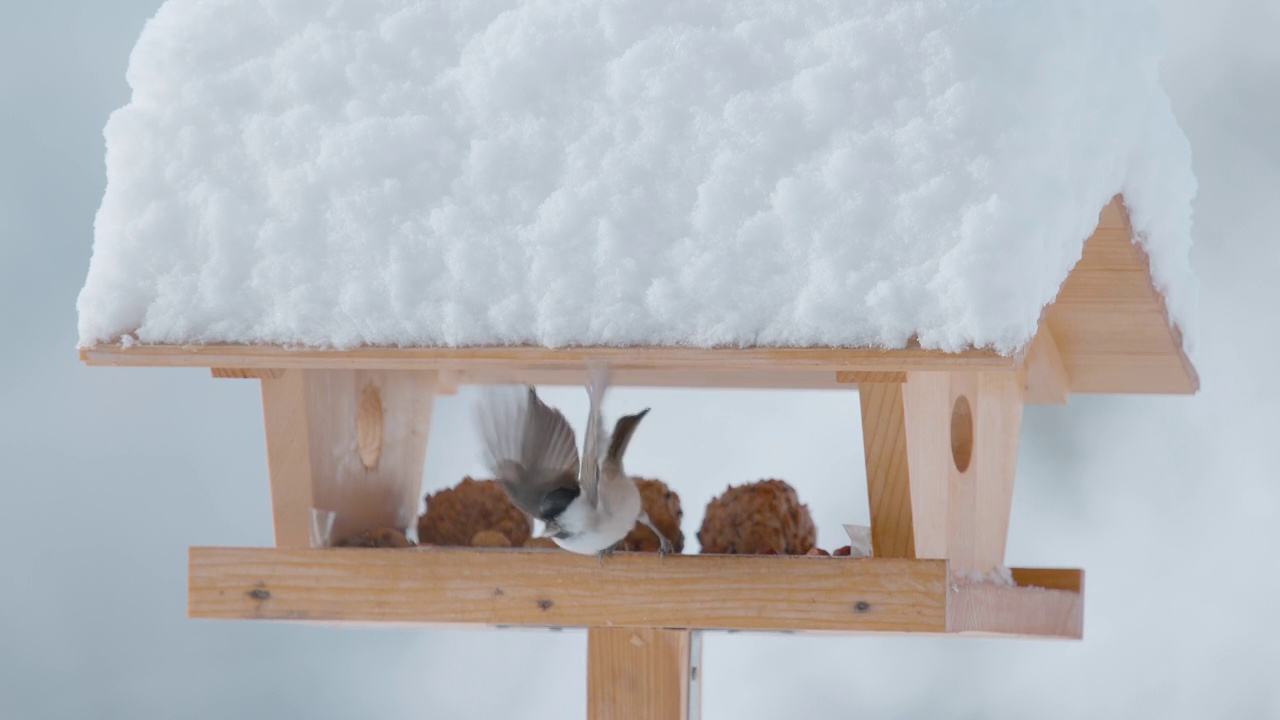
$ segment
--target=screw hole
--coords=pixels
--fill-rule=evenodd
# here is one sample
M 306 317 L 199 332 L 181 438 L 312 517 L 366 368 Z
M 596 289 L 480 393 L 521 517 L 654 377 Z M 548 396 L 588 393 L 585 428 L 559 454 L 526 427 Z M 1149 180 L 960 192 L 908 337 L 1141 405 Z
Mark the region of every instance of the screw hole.
M 971 406 L 966 397 L 961 394 L 954 403 L 951 419 L 951 445 L 954 463 L 957 470 L 962 473 L 968 470 L 973 450 L 973 423 Z

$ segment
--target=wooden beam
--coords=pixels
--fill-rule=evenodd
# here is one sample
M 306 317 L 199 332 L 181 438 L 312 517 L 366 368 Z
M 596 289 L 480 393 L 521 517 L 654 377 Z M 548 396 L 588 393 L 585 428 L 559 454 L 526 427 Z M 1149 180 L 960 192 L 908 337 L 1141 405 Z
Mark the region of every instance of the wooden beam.
M 902 385 L 895 383 L 867 383 L 859 386 L 868 495 L 871 518 L 873 554 L 876 558 L 916 558 L 914 537 Z
M 811 556 L 658 555 L 654 553 L 618 553 L 605 560 L 560 551 L 433 547 L 401 550 L 354 548 L 293 549 L 199 548 L 190 549 L 189 615 L 194 618 L 349 621 L 488 625 L 840 632 L 944 632 L 948 569 L 944 561 L 845 559 Z
M 840 372 L 805 370 L 732 370 L 637 368 L 614 367 L 611 374 L 611 385 L 631 387 L 802 389 L 853 390 L 848 382 L 842 381 Z M 451 374 L 454 386 L 471 385 L 532 384 L 538 386 L 583 386 L 587 380 L 585 368 L 552 368 L 508 366 L 504 368 L 484 368 L 440 371 Z
M 278 368 L 236 368 L 214 367 L 210 369 L 212 378 L 229 379 L 273 379 L 281 377 L 283 370 Z
M 902 372 L 845 371 L 837 371 L 835 380 L 840 384 L 901 383 L 906 382 L 908 373 Z
M 924 350 L 916 346 L 893 350 L 869 348 L 768 348 L 594 347 L 550 349 L 530 346 L 451 348 L 406 348 L 372 347 L 349 350 L 326 350 L 259 345 L 137 345 L 101 344 L 80 350 L 81 360 L 90 366 L 136 366 L 337 369 L 510 371 L 514 370 L 582 370 L 586 361 L 603 360 L 620 370 L 711 371 L 816 371 L 831 372 L 857 370 L 898 372 L 929 369 L 1016 370 L 1017 359 L 988 350 L 973 349 L 957 353 Z
M 262 379 L 261 387 L 276 547 L 304 548 L 312 545 L 312 509 L 314 505 L 305 375 L 304 371 L 292 371 L 275 378 Z
M 987 584 L 960 584 L 954 587 L 952 598 L 948 604 L 948 632 L 969 635 L 992 635 L 1049 638 L 1081 639 L 1083 635 L 1083 595 L 1079 592 L 1031 587 L 1009 587 Z
M 649 628 L 594 628 L 588 631 L 588 720 L 688 720 L 699 717 L 698 708 L 691 705 L 701 700 L 691 689 L 692 674 L 697 666 L 693 654 L 700 654 L 700 643 L 695 642 L 696 631 Z
M 420 503 L 421 481 L 434 398 L 435 373 L 408 371 L 290 370 L 278 378 L 261 380 L 277 547 L 308 547 L 327 539 L 313 536 L 313 511 L 330 517 L 333 524 L 324 526 L 333 539 L 342 539 L 379 527 L 407 528 L 414 522 Z
M 446 625 L 792 632 L 839 633 L 894 632 L 966 632 L 1073 637 L 1074 627 L 1060 615 L 1067 594 L 1082 608 L 1079 570 L 1012 570 L 1017 587 L 956 582 L 942 560 L 853 559 L 807 556 L 673 555 L 663 558 L 654 553 L 618 553 L 601 563 L 598 558 L 551 550 L 431 547 L 410 549 L 327 548 L 302 549 L 192 547 L 189 551 L 188 615 L 192 618 L 402 626 Z M 1014 607 L 1017 619 L 1007 622 L 999 607 Z M 1029 619 L 1038 617 L 1057 618 L 1038 627 Z

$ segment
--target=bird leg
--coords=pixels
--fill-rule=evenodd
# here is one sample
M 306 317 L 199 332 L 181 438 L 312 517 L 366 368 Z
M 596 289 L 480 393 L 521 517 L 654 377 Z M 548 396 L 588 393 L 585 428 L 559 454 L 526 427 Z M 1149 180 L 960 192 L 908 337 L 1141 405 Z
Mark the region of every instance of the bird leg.
M 603 566 L 605 557 L 612 555 L 623 541 L 619 541 L 597 553 L 600 561 L 600 565 Z
M 653 531 L 660 541 L 660 548 L 659 553 L 661 557 L 674 551 L 671 543 L 657 527 L 653 523 L 646 512 L 642 512 L 637 520 Z

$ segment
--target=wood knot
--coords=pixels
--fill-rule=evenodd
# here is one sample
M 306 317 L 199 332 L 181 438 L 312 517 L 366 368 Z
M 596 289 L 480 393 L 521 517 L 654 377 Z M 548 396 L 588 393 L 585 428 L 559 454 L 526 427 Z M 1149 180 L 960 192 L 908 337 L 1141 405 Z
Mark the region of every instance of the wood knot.
M 378 389 L 371 384 L 363 389 L 356 420 L 357 428 L 357 444 L 359 456 L 365 468 L 371 470 L 376 469 L 379 463 L 382 446 L 383 432 L 383 408 Z
M 265 600 L 271 597 L 270 591 L 266 590 L 264 584 L 260 582 L 251 590 L 246 592 L 246 595 L 256 600 Z
M 854 610 L 859 613 L 865 613 L 870 611 L 871 607 L 867 601 L 859 600 L 854 604 Z
M 537 604 L 540 610 L 545 611 L 549 610 L 554 604 L 551 600 L 544 599 L 538 599 Z

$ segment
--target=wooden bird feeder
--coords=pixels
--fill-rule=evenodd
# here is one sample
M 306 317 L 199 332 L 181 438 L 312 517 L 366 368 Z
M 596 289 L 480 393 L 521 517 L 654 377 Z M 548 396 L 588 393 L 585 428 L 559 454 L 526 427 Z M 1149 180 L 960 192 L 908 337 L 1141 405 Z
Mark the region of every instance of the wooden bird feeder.
M 81 359 L 90 366 L 208 367 L 215 378 L 257 379 L 262 388 L 276 542 L 273 548 L 192 547 L 189 556 L 189 616 L 193 618 L 428 625 L 575 627 L 589 630 L 588 701 L 590 718 L 685 718 L 697 714 L 701 630 L 846 633 L 890 632 L 1080 638 L 1083 631 L 1083 572 L 1075 569 L 1011 569 L 1014 585 L 962 580 L 971 573 L 988 573 L 1003 566 L 1023 404 L 1065 404 L 1073 393 L 1194 394 L 1200 384 L 1131 230 L 1123 200 L 1118 195 L 1100 213 L 1099 224 L 1028 345 L 1012 357 L 981 350 L 947 353 L 918 349 L 697 349 L 660 347 L 547 349 L 538 347 L 380 348 L 334 351 L 227 345 L 168 346 L 107 344 L 81 350 Z M 618 554 L 606 562 L 558 551 L 466 548 L 370 549 L 312 547 L 312 507 L 332 510 L 346 530 L 405 522 L 387 508 L 418 505 L 433 399 L 465 384 L 522 383 L 574 385 L 585 381 L 584 362 L 608 360 L 619 386 L 857 389 L 860 396 L 874 558 Z

